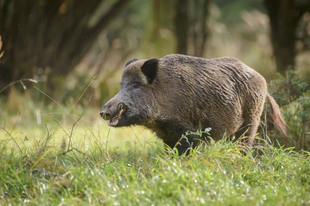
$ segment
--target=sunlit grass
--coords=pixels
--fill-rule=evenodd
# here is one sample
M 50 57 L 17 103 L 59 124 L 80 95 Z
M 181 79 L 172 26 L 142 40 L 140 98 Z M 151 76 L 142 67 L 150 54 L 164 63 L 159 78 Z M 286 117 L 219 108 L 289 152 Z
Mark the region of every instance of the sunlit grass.
M 136 144 L 140 146 L 144 145 L 148 142 L 159 142 L 151 132 L 141 127 L 133 127 L 119 128 L 119 129 L 108 127 L 106 122 L 105 122 L 98 117 L 98 120 L 92 122 L 94 126 L 76 125 L 63 125 L 54 122 L 49 125 L 38 125 L 30 127 L 24 127 L 20 128 L 17 124 L 12 127 L 4 127 L 0 128 L 0 141 L 5 142 L 7 147 L 10 148 L 18 149 L 18 146 L 26 148 L 32 147 L 37 143 L 44 142 L 50 135 L 49 143 L 54 146 L 63 147 L 63 144 L 67 144 L 71 141 L 75 146 L 86 151 L 90 147 L 96 143 L 105 144 L 109 147 L 114 148 L 120 148 L 127 144 Z
M 77 108 L 69 114 L 58 108 L 52 108 L 38 107 L 41 116 L 39 121 L 35 109 L 18 114 L 3 115 L 0 124 L 0 205 L 15 205 L 19 204 L 40 205 L 226 205 L 310 205 L 310 156 L 306 153 L 297 153 L 290 149 L 276 148 L 268 144 L 244 156 L 241 145 L 224 140 L 213 142 L 205 148 L 193 151 L 189 157 L 178 157 L 173 153 L 164 152 L 162 142 L 146 129 L 139 127 L 133 127 L 117 129 L 108 127 L 106 122 L 99 118 L 98 110 L 88 109 L 83 113 L 83 108 Z
M 119 130 L 109 128 L 99 123 L 94 123 L 94 127 L 83 129 L 77 127 L 72 135 L 72 145 L 68 146 L 69 140 L 65 131 L 56 127 L 34 132 L 37 136 L 33 140 L 29 134 L 28 140 L 24 140 L 21 134 L 17 132 L 12 134 L 19 145 L 21 152 L 2 131 L 1 136 L 6 136 L 6 141 L 1 140 L 0 181 L 1 204 L 17 204 L 28 203 L 32 205 L 50 205 L 57 204 L 68 205 L 101 204 L 114 205 L 204 205 L 208 204 L 215 205 L 305 205 L 310 204 L 310 170 L 309 155 L 297 153 L 289 149 L 275 148 L 267 145 L 259 152 L 263 154 L 253 158 L 251 153 L 243 155 L 238 144 L 224 141 L 213 143 L 203 150 L 196 150 L 188 157 L 177 157 L 172 154 L 166 154 L 162 149 L 162 144 L 149 133 L 140 128 L 131 128 Z M 22 132 L 28 133 L 27 129 Z M 67 132 L 72 128 L 68 127 Z

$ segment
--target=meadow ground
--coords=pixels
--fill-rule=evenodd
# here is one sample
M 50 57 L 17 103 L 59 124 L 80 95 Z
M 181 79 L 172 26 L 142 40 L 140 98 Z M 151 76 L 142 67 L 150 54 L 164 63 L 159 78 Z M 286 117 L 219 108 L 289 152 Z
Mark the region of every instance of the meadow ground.
M 154 135 L 141 127 L 134 127 L 119 129 L 110 128 L 99 117 L 98 111 L 88 110 L 82 115 L 78 116 L 68 115 L 76 112 L 68 110 L 66 119 L 63 111 L 59 112 L 52 110 L 44 112 L 34 109 L 33 115 L 25 114 L 28 110 L 20 114 L 9 115 L 1 117 L 0 142 L 0 205 L 226 205 L 310 205 L 310 155 L 305 152 L 297 152 L 279 147 L 274 147 L 268 144 L 247 155 L 242 155 L 242 147 L 236 143 L 229 142 L 224 139 L 218 142 L 213 142 L 205 148 L 193 151 L 189 157 L 178 157 L 173 153 L 164 153 L 162 142 L 156 139 Z

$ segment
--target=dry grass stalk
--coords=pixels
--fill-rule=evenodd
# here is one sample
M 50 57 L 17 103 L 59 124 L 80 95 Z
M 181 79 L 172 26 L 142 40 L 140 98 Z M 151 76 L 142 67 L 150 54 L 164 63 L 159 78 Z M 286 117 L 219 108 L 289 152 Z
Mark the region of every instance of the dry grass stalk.
M 1 52 L 2 45 L 1 36 L 0 34 L 0 60 L 3 55 L 5 53 L 3 51 Z

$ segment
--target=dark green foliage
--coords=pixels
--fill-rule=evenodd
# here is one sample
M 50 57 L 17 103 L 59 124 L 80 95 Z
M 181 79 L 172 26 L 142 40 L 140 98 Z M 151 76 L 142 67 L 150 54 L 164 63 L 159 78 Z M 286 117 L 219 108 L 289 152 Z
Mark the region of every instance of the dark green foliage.
M 279 75 L 276 80 L 271 81 L 270 86 L 270 94 L 274 97 L 281 108 L 284 116 L 287 123 L 288 129 L 288 139 L 281 138 L 280 136 L 274 137 L 277 139 L 283 144 L 287 146 L 292 146 L 299 150 L 301 149 L 308 150 L 310 149 L 310 91 L 307 83 L 301 80 L 298 75 L 296 71 L 287 71 L 285 76 Z M 275 138 L 272 136 L 275 134 L 270 134 L 271 138 Z
M 250 1 L 246 0 L 230 1 L 224 0 L 215 0 L 214 3 L 215 4 L 220 8 L 224 15 L 220 17 L 222 18 L 221 19 L 225 24 L 233 27 L 240 23 L 241 19 L 241 15 L 236 15 L 236 13 L 240 13 L 244 11 L 254 10 L 258 10 L 263 11 L 264 9 L 262 2 L 262 0 L 254 0 Z

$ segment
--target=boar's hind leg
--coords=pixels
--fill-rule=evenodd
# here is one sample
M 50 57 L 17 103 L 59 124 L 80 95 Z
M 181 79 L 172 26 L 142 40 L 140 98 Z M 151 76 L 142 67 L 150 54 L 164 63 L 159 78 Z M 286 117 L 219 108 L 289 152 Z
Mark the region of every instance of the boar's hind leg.
M 235 135 L 237 139 L 240 138 L 245 137 L 247 138 L 243 138 L 242 141 L 243 142 L 247 143 L 250 146 L 252 146 L 254 142 L 255 135 L 257 131 L 258 127 L 260 123 L 260 118 L 252 118 L 252 119 L 244 121 L 244 122 L 240 128 L 236 133 Z

